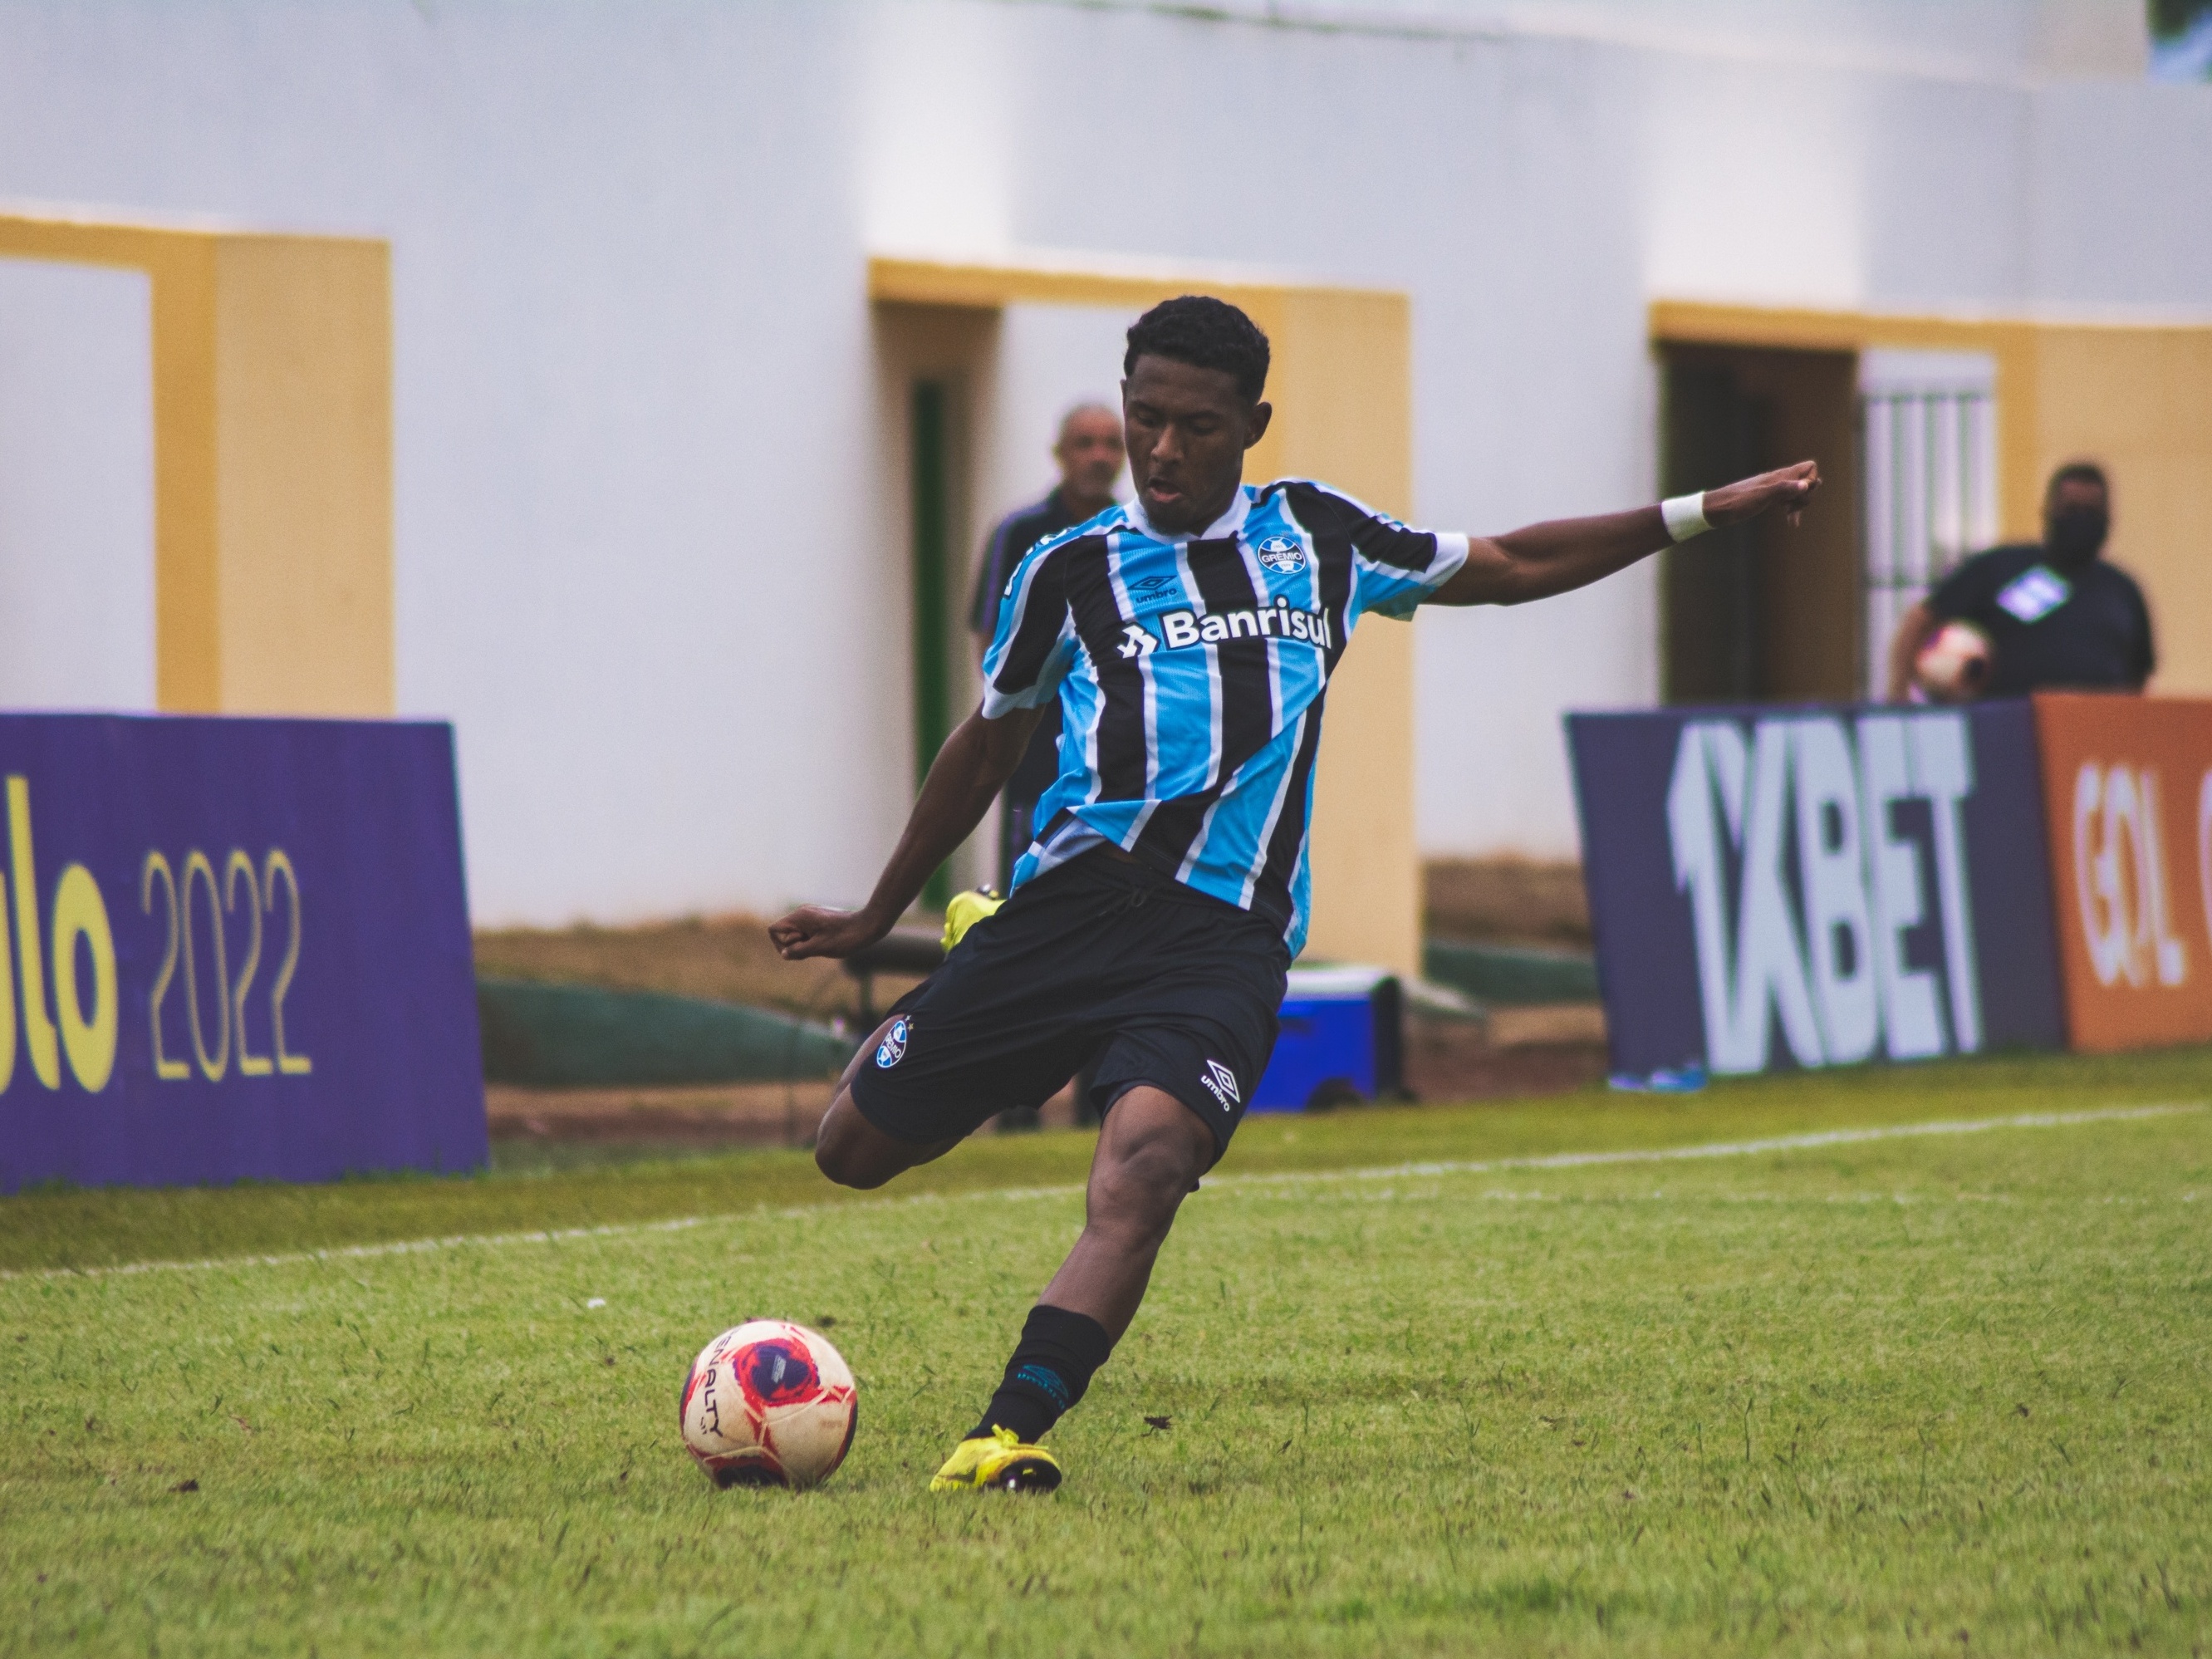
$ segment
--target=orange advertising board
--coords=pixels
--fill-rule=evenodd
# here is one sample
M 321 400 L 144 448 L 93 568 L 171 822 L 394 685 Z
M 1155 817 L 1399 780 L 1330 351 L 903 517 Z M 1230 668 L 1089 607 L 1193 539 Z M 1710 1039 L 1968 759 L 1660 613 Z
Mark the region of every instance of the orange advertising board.
M 2212 701 L 2087 693 L 2040 694 L 2033 698 L 2042 772 L 2069 1046 L 2093 1053 L 2212 1039 Z

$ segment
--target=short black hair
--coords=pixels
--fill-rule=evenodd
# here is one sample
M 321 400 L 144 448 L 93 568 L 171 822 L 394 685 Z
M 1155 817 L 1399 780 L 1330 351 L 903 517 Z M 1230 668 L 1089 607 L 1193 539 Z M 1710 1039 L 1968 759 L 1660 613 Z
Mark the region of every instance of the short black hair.
M 2069 482 L 2092 483 L 2110 496 L 2110 486 L 2105 470 L 2095 462 L 2076 459 L 2060 466 L 2052 474 L 2046 487 L 2046 501 L 2055 496 L 2061 487 Z
M 1123 374 L 1132 374 L 1140 356 L 1151 355 L 1231 374 L 1242 397 L 1255 403 L 1263 394 L 1270 362 L 1270 346 L 1266 336 L 1241 309 L 1216 297 L 1188 295 L 1160 302 L 1141 316 L 1127 332 Z

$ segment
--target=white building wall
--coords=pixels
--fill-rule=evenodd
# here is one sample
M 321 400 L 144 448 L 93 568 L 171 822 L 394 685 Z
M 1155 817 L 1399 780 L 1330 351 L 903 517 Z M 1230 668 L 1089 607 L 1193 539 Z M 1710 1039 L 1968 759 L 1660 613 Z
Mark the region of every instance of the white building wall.
M 2202 319 L 2212 286 L 2212 214 L 2197 210 L 2212 194 L 2212 87 L 2167 84 L 2124 86 L 2094 82 L 2045 88 L 2034 99 L 2027 168 L 2034 181 L 2025 256 L 2036 299 L 2056 312 L 2094 317 Z
M 2212 143 L 2201 88 L 2035 85 L 2062 47 L 2103 73 L 2139 48 L 2106 1 L 1607 0 L 1534 9 L 1502 0 L 1328 9 L 1321 29 L 1284 4 L 1267 26 L 1175 11 L 946 0 L 736 6 L 641 0 L 619 7 L 384 0 L 283 7 L 149 0 L 0 4 L 0 200 L 385 236 L 393 246 L 398 672 L 402 708 L 459 722 L 473 899 L 483 920 L 612 918 L 864 893 L 910 797 L 902 479 L 885 470 L 864 263 L 870 250 L 991 257 L 1052 249 L 1252 268 L 1410 291 L 1415 306 L 1418 514 L 1474 530 L 1649 499 L 1656 465 L 1645 307 L 1656 295 L 1913 308 L 2112 303 L 2212 308 L 2211 231 L 2170 191 L 2202 179 Z M 1655 589 L 1648 570 L 1547 606 L 1421 620 L 1420 831 L 1432 851 L 1573 850 L 1559 711 L 1648 702 L 1656 689 Z M 1115 381 L 1121 318 L 1016 314 L 1001 332 L 978 519 L 1050 482 L 1039 452 L 1065 399 Z
M 150 3 L 0 9 L 0 198 L 389 237 L 393 250 L 397 630 L 400 708 L 458 721 L 473 902 L 486 918 L 636 915 L 853 889 L 911 777 L 896 696 L 868 666 L 904 650 L 901 586 L 884 591 L 872 536 L 872 381 L 853 121 L 861 20 L 840 10 L 426 5 L 177 6 Z
M 1505 33 L 1589 40 L 1699 56 L 1957 78 L 2096 74 L 2139 76 L 2146 69 L 2148 42 L 2144 9 L 2134 0 L 1215 0 L 1214 9 L 1251 20 L 1323 27 L 1359 26 L 1443 35 Z M 1172 10 L 1177 0 L 1107 0 L 1138 10 Z

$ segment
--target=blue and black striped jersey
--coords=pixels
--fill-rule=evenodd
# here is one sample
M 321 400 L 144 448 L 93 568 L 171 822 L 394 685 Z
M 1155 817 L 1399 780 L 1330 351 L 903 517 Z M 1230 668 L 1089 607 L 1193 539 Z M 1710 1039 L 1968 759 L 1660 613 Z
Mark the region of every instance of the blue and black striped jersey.
M 1412 529 L 1332 489 L 1304 480 L 1243 487 L 1228 512 L 1201 535 L 1176 540 L 1153 531 L 1137 504 L 1122 504 L 1035 546 L 1013 571 L 984 667 L 987 718 L 1060 698 L 1063 714 L 1058 778 L 1035 810 L 1040 834 L 1013 871 L 1015 886 L 1105 841 L 1166 875 L 1276 922 L 1294 953 L 1303 945 L 1309 908 L 1308 830 L 1325 687 L 1358 617 L 1368 611 L 1405 617 L 1463 565 L 1467 538 Z

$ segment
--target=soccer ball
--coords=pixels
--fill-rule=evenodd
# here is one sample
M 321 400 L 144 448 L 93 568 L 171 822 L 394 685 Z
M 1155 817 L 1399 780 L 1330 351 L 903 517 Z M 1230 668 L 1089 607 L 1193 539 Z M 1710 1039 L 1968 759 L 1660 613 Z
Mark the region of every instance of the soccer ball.
M 842 1463 L 857 1423 L 856 1385 L 846 1361 L 823 1336 L 798 1324 L 779 1320 L 751 1320 L 720 1334 L 698 1354 L 682 1387 L 679 1417 L 685 1447 L 718 1486 L 811 1487 L 827 1479 Z
M 1944 624 L 1921 650 L 1915 661 L 1915 679 L 1931 701 L 1946 703 L 1964 702 L 1982 695 L 1990 683 L 1992 665 L 1990 641 L 1982 630 L 1970 623 L 1954 621 Z

